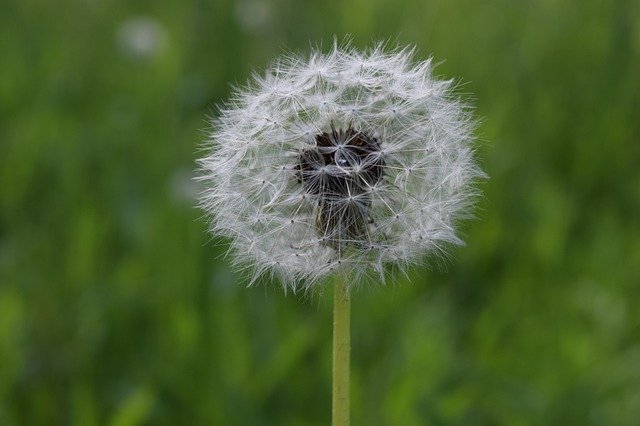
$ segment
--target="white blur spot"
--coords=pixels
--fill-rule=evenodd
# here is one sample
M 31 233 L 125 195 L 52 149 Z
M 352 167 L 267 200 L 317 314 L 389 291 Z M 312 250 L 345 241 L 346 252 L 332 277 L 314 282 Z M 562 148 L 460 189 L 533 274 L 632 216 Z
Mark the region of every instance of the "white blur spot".
M 235 9 L 235 13 L 236 19 L 239 24 L 246 32 L 253 33 L 261 33 L 269 30 L 272 26 L 273 17 L 272 12 L 272 5 L 270 0 L 240 0 L 236 2 Z
M 173 202 L 180 205 L 184 204 L 193 205 L 197 200 L 202 189 L 198 183 L 194 179 L 193 173 L 189 170 L 179 170 L 174 172 L 169 181 L 169 195 Z
M 167 42 L 167 33 L 165 28 L 156 18 L 144 16 L 127 19 L 119 26 L 116 34 L 118 43 L 123 52 L 134 57 L 144 59 L 150 59 L 156 57 L 165 50 Z

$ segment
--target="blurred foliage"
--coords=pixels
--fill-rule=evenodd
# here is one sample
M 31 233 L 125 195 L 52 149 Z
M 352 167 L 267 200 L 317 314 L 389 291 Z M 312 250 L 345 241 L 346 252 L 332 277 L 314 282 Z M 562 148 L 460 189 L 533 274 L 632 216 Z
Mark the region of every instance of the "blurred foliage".
M 358 47 L 380 39 L 418 45 L 420 58 L 434 54 L 440 75 L 459 79 L 461 93 L 473 94 L 481 124 L 479 157 L 489 175 L 477 221 L 465 225 L 466 247 L 454 250 L 446 269 L 418 270 L 386 288 L 364 289 L 353 298 L 353 423 L 357 425 L 490 424 L 527 425 L 567 424 L 636 424 L 640 416 L 640 97 L 640 4 L 636 1 L 384 1 L 202 0 L 133 2 L 94 0 L 65 2 L 1 0 L 0 5 L 0 425 L 207 425 L 327 425 L 330 417 L 331 291 L 312 295 L 283 295 L 276 284 L 245 289 L 222 255 L 226 249 L 212 243 L 194 200 L 193 165 L 215 104 L 229 96 L 230 83 L 241 82 L 284 49 L 299 51 L 349 33 Z

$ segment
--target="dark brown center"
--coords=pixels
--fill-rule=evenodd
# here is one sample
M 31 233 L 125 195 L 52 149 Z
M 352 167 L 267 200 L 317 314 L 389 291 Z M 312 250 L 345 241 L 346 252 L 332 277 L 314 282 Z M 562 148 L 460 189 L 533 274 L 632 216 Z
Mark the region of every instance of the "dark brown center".
M 349 127 L 345 130 L 332 128 L 331 131 L 316 135 L 314 140 L 315 144 L 306 149 L 299 154 L 296 167 L 297 177 L 305 190 L 317 202 L 318 210 L 316 226 L 319 235 L 335 248 L 367 239 L 368 224 L 371 220 L 368 212 L 371 202 L 370 195 L 371 189 L 382 179 L 385 165 L 378 140 L 368 134 Z

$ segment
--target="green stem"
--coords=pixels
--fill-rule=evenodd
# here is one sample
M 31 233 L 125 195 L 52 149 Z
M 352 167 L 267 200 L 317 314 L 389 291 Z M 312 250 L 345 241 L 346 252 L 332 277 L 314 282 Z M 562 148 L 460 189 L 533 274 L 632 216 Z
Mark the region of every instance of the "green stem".
M 350 423 L 350 296 L 345 284 L 345 275 L 339 273 L 336 277 L 334 287 L 334 311 L 333 334 L 333 389 L 332 426 L 348 426 Z

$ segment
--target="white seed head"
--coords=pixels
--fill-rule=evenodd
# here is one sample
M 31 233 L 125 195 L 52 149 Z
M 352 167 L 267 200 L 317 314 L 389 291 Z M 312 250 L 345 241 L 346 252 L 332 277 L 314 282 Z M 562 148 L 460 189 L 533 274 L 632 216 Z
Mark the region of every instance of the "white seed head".
M 448 244 L 462 244 L 455 231 L 456 220 L 470 216 L 469 209 L 476 194 L 474 182 L 484 176 L 473 160 L 473 124 L 466 105 L 451 93 L 452 82 L 434 79 L 431 61 L 412 62 L 413 49 L 387 50 L 382 43 L 363 53 L 335 43 L 329 53 L 312 52 L 307 58 L 289 55 L 277 60 L 261 75 L 255 75 L 246 87 L 236 89 L 231 100 L 213 120 L 213 130 L 206 146 L 209 154 L 200 160 L 200 178 L 207 186 L 201 197 L 201 206 L 210 216 L 212 233 L 231 238 L 237 264 L 246 267 L 252 282 L 265 273 L 278 276 L 286 289 L 312 288 L 323 277 L 339 269 L 351 274 L 350 283 L 356 283 L 372 273 L 383 278 L 386 264 L 402 269 L 421 261 L 429 254 L 441 255 Z

